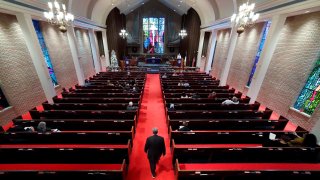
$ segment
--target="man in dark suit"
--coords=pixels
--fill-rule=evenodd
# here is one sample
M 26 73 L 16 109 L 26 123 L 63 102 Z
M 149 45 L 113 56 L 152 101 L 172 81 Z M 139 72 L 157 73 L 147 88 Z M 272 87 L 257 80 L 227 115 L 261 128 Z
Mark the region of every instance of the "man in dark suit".
M 163 137 L 156 135 L 158 134 L 158 130 L 157 128 L 153 128 L 152 130 L 154 135 L 147 138 L 144 151 L 147 153 L 153 179 L 156 175 L 155 171 L 156 169 L 156 165 L 160 159 L 161 155 L 165 156 L 166 152 L 165 146 L 164 139 Z

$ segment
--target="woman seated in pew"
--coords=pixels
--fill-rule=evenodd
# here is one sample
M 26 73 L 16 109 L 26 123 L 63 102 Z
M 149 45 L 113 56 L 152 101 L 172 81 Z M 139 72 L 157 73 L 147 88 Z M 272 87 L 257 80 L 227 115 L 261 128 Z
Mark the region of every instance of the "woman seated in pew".
M 187 82 L 186 82 L 182 85 L 185 87 L 190 87 L 189 83 Z
M 178 131 L 191 131 L 190 128 L 186 127 L 188 126 L 188 123 L 185 121 L 184 120 L 181 126 L 180 125 Z
M 168 111 L 175 111 L 174 105 L 175 104 L 171 103 L 168 109 Z
M 291 147 L 310 147 L 315 148 L 313 147 L 318 147 L 317 140 L 316 136 L 314 134 L 308 133 L 303 134 L 302 138 L 301 136 L 299 136 L 295 131 L 293 135 L 296 136 L 293 138 L 285 135 L 280 137 L 279 139 L 274 139 L 277 141 L 281 144 Z
M 27 132 L 35 132 L 35 130 L 33 126 L 29 126 L 31 127 L 24 127 L 24 131 Z
M 234 98 L 233 96 L 231 100 L 228 99 L 222 102 L 222 105 L 238 104 L 239 104 L 239 102 L 238 98 L 234 96 Z
M 190 98 L 186 93 L 182 93 L 181 97 L 182 99 L 186 98 Z
M 178 86 L 184 86 L 184 84 L 181 79 L 180 82 L 179 81 Z
M 215 99 L 216 97 L 216 92 L 214 91 L 208 95 L 208 98 L 211 99 Z
M 137 106 L 133 106 L 133 102 L 131 101 L 130 101 L 127 107 L 127 110 L 135 110 L 139 108 Z
M 173 77 L 177 77 L 178 75 L 175 71 L 172 75 Z
M 164 79 L 167 78 L 167 74 L 165 72 L 163 76 L 162 74 L 162 78 Z

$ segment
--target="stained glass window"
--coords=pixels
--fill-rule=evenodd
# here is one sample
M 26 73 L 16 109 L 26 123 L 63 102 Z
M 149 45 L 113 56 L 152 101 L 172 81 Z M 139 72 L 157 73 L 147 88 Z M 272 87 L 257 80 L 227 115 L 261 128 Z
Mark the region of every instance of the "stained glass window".
M 47 47 L 45 43 L 45 41 L 41 30 L 40 23 L 39 21 L 35 20 L 33 20 L 33 24 L 35 28 L 36 32 L 41 48 L 49 73 L 49 74 L 54 85 L 55 86 L 59 85 L 58 84 L 56 76 L 54 72 L 53 67 L 49 54 Z
M 316 63 L 315 67 L 312 71 L 307 81 L 298 98 L 294 105 L 294 108 L 298 110 L 307 114 L 311 115 L 319 104 L 320 102 L 320 58 L 319 58 Z
M 254 60 L 253 65 L 251 72 L 249 76 L 249 79 L 247 83 L 247 86 L 251 86 L 250 85 L 252 81 L 252 79 L 256 70 L 257 65 L 259 61 L 262 50 L 264 46 L 267 35 L 271 24 L 271 21 L 268 21 L 265 25 L 263 31 L 263 32 L 260 43 L 257 53 Z
M 9 107 L 9 105 L 6 99 L 6 98 L 3 93 L 0 87 L 0 111 L 8 107 Z
M 143 46 L 144 48 L 144 53 L 164 53 L 164 36 L 165 22 L 165 18 L 156 18 L 151 17 L 147 18 L 143 18 L 143 24 L 144 42 Z

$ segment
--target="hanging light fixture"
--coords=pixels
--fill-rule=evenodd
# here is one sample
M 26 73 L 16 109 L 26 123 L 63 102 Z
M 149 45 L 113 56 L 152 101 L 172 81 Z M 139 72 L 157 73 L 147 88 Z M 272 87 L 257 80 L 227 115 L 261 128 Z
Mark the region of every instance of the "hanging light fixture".
M 242 4 L 239 8 L 239 13 L 237 14 L 233 14 L 231 17 L 231 21 L 237 28 L 237 33 L 240 35 L 243 31 L 244 33 L 245 28 L 253 25 L 259 17 L 259 14 L 253 12 L 253 10 L 255 7 L 255 3 L 249 4 L 249 1 L 245 2 L 247 3 Z
M 125 29 L 122 29 L 119 34 L 124 40 L 128 35 L 128 34 Z
M 67 30 L 66 26 L 71 25 L 74 19 L 74 15 L 70 14 L 72 13 L 67 13 L 65 4 L 61 4 L 61 6 L 56 0 L 53 2 L 48 2 L 48 6 L 50 10 L 49 12 L 44 12 L 44 16 L 48 21 L 50 24 L 57 25 L 59 26 L 59 30 L 62 32 L 66 32 Z
M 185 39 L 183 38 L 186 37 L 188 35 L 186 29 L 184 29 L 184 22 L 185 22 L 183 18 L 183 21 L 182 26 L 183 26 L 179 34 L 179 37 L 180 35 L 181 39 Z M 186 10 L 186 1 L 184 1 L 185 5 L 185 12 Z M 180 2 L 182 2 L 181 0 Z M 187 12 L 186 13 L 187 15 Z

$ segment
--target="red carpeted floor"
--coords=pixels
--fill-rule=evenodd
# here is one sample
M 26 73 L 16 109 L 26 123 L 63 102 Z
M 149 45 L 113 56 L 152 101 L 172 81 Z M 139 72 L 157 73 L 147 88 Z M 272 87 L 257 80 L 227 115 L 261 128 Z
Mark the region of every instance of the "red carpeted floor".
M 145 180 L 152 179 L 150 169 L 149 163 L 146 155 L 144 152 L 144 147 L 146 139 L 148 136 L 152 135 L 152 128 L 156 126 L 159 130 L 159 135 L 165 137 L 166 149 L 167 153 L 165 157 L 162 157 L 157 167 L 156 171 L 157 175 L 156 180 L 170 180 L 174 179 L 174 173 L 172 165 L 172 158 L 169 146 L 170 145 L 167 130 L 164 107 L 161 90 L 160 83 L 160 79 L 158 74 L 148 74 L 144 91 L 140 113 L 136 130 L 136 134 L 133 143 L 134 144 L 131 156 L 127 180 Z

